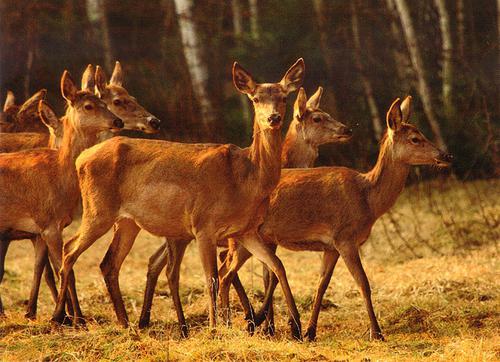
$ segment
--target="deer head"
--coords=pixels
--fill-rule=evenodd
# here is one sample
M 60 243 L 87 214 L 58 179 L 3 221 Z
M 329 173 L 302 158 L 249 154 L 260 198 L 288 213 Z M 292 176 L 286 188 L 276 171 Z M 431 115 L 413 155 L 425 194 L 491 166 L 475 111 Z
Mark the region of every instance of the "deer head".
M 349 140 L 352 136 L 352 130 L 340 122 L 336 120 L 329 114 L 320 109 L 320 102 L 323 91 L 323 87 L 318 87 L 317 91 L 307 100 L 306 91 L 301 87 L 294 105 L 294 117 L 298 122 L 300 126 L 300 131 L 305 141 L 315 145 L 319 145 L 332 142 L 344 142 Z
M 93 130 L 97 132 L 108 130 L 117 131 L 123 128 L 123 121 L 108 109 L 106 104 L 93 93 L 88 90 L 78 90 L 68 71 L 65 70 L 61 79 L 61 91 L 63 98 L 68 102 L 68 116 L 72 121 L 74 126 L 81 129 Z
M 408 123 L 411 111 L 411 96 L 408 96 L 402 103 L 398 97 L 392 104 L 387 114 L 386 120 L 387 122 L 387 136 L 392 146 L 392 154 L 394 160 L 398 160 L 409 165 L 434 165 L 440 167 L 446 167 L 450 165 L 453 158 L 451 154 L 444 152 L 439 149 L 422 134 L 415 126 Z
M 24 102 L 20 107 L 15 104 L 15 98 L 13 92 L 8 91 L 5 103 L 3 109 L 3 111 L 0 115 L 0 126 L 2 132 L 40 131 L 44 129 L 40 123 L 37 108 L 39 101 L 45 98 L 46 93 L 46 89 L 41 89 L 30 98 Z
M 117 61 L 109 83 L 107 82 L 107 78 L 103 70 L 100 66 L 96 66 L 95 77 L 95 85 L 97 93 L 101 100 L 105 102 L 109 109 L 123 120 L 124 124 L 124 129 L 137 130 L 147 133 L 157 133 L 160 128 L 160 120 L 150 113 L 140 105 L 134 97 L 130 95 L 123 86 L 123 73 L 121 64 Z
M 250 73 L 236 62 L 234 63 L 232 71 L 233 77 L 233 82 L 238 91 L 247 95 L 251 100 L 253 104 L 255 113 L 255 123 L 260 129 L 264 129 L 268 128 L 277 129 L 281 128 L 286 109 L 286 102 L 288 94 L 298 89 L 303 82 L 305 67 L 304 61 L 301 57 L 289 69 L 279 83 L 256 83 Z

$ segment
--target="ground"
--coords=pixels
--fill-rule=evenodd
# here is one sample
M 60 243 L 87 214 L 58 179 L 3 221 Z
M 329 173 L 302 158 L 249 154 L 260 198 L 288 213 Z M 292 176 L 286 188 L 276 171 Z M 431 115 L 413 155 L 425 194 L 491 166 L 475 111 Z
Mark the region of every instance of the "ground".
M 334 360 L 341 361 L 462 360 L 473 361 L 500 360 L 500 324 L 498 247 L 500 215 L 500 182 L 492 180 L 463 183 L 449 179 L 431 182 L 420 182 L 407 188 L 391 213 L 377 223 L 369 240 L 363 248 L 363 260 L 372 288 L 374 304 L 386 341 L 368 341 L 368 318 L 358 289 L 343 263 L 339 262 L 324 300 L 320 316 L 316 342 L 295 342 L 289 337 L 285 304 L 280 290 L 276 292 L 277 336 L 269 337 L 260 333 L 248 337 L 236 296 L 232 293 L 233 328 L 219 327 L 213 335 L 207 328 L 207 298 L 204 292 L 204 280 L 195 242 L 190 245 L 182 267 L 181 280 L 181 295 L 190 327 L 190 338 L 184 340 L 180 338 L 165 276 L 160 278 L 153 306 L 151 328 L 139 331 L 137 324 L 141 306 L 148 258 L 163 240 L 142 231 L 122 269 L 120 281 L 132 327 L 125 329 L 118 327 L 98 266 L 110 240 L 109 233 L 82 255 L 75 268 L 80 299 L 84 312 L 88 319 L 88 330 L 52 327 L 48 321 L 54 307 L 47 287 L 42 285 L 37 321 L 28 321 L 23 316 L 31 280 L 33 254 L 31 243 L 23 241 L 14 242 L 7 257 L 6 274 L 0 290 L 7 314 L 0 322 L 0 358 L 5 361 L 28 360 L 267 360 Z M 316 287 L 320 262 L 320 254 L 280 250 L 279 255 L 283 261 L 305 326 L 309 317 L 312 297 Z M 259 261 L 251 260 L 240 274 L 254 305 L 258 305 L 262 296 L 261 267 Z M 79 226 L 77 221 L 65 231 L 66 237 L 72 235 Z

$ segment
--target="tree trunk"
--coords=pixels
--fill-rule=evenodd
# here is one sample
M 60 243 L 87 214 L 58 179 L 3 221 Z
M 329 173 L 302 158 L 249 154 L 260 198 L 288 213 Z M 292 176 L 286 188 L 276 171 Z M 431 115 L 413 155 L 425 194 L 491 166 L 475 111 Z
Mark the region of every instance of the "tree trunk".
M 330 94 L 330 98 L 331 110 L 333 114 L 342 119 L 338 109 L 337 104 L 335 93 L 332 89 L 333 79 L 333 63 L 334 55 L 328 41 L 330 37 L 327 28 L 328 20 L 325 15 L 324 4 L 323 0 L 313 0 L 313 5 L 316 17 L 317 18 L 318 30 L 320 38 L 320 46 L 322 54 L 326 67 L 326 75 L 328 86 L 327 90 Z
M 354 48 L 354 58 L 356 67 L 361 78 L 365 94 L 372 120 L 372 124 L 376 139 L 381 140 L 383 130 L 380 115 L 374 98 L 372 86 L 368 77 L 362 60 L 363 58 L 361 51 L 362 47 L 361 46 L 358 14 L 356 2 L 355 0 L 351 0 L 351 12 L 352 28 Z
M 406 45 L 401 37 L 401 32 L 398 20 L 398 14 L 393 0 L 386 0 L 386 3 L 390 19 L 390 27 L 391 33 L 395 46 L 391 47 L 398 77 L 401 86 L 401 90 L 408 92 L 411 86 L 413 78 L 413 74 L 411 64 L 408 59 L 406 49 Z
M 191 80 L 193 91 L 200 107 L 202 123 L 204 127 L 205 137 L 211 137 L 213 128 L 215 124 L 215 114 L 213 105 L 209 98 L 207 89 L 208 87 L 208 69 L 207 64 L 203 61 L 201 47 L 199 38 L 193 18 L 191 9 L 193 4 L 193 0 L 174 0 L 178 18 L 184 54 L 187 64 Z
M 249 0 L 250 20 L 250 30 L 251 36 L 254 41 L 258 41 L 260 38 L 260 34 L 258 22 L 258 7 L 257 0 Z
M 231 5 L 232 5 L 233 25 L 233 30 L 236 44 L 240 45 L 241 41 L 241 37 L 243 32 L 243 25 L 240 0 L 232 0 Z M 245 123 L 247 129 L 247 133 L 250 133 L 252 130 L 252 125 L 253 121 L 251 118 L 250 110 L 248 102 L 248 96 L 241 94 L 239 95 L 241 106 L 242 112 L 242 116 Z
M 96 44 L 100 44 L 103 54 L 104 62 L 107 68 L 111 70 L 113 67 L 113 55 L 106 12 L 105 0 L 86 0 L 86 4 L 87 16 L 92 29 L 92 35 Z
M 496 100 L 497 108 L 497 117 L 500 117 L 500 0 L 497 0 L 497 54 L 497 63 L 496 74 L 495 78 L 496 80 L 496 84 L 497 92 L 496 90 L 497 98 L 497 102 Z
M 446 6 L 446 0 L 435 0 L 435 5 L 438 10 L 442 44 L 442 98 L 445 115 L 449 121 L 454 115 L 454 106 L 453 99 L 454 101 L 453 90 L 454 81 L 453 52 L 453 43 L 450 22 L 450 16 Z
M 414 26 L 407 0 L 395 0 L 396 5 L 401 21 L 406 41 L 410 54 L 411 61 L 417 75 L 419 87 L 418 88 L 419 94 L 422 101 L 423 107 L 434 136 L 435 141 L 438 146 L 444 150 L 446 150 L 446 146 L 442 136 L 440 127 L 432 105 L 430 87 L 426 80 L 423 60 L 420 49 L 418 44 Z
M 456 4 L 457 30 L 457 51 L 460 58 L 464 57 L 465 37 L 465 21 L 464 4 L 464 0 L 457 0 Z

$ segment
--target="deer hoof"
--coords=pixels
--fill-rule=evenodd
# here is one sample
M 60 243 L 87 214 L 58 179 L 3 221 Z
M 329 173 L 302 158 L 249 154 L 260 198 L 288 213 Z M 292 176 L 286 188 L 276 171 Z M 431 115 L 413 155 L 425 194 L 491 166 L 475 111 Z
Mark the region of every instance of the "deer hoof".
M 189 337 L 189 333 L 188 326 L 185 324 L 184 324 L 180 326 L 180 332 L 181 338 L 185 338 L 184 339 Z
M 144 329 L 150 326 L 150 322 L 149 318 L 143 318 L 145 319 L 140 319 L 139 323 L 138 325 L 139 329 Z
M 29 319 L 30 320 L 36 320 L 36 312 L 30 311 L 29 311 L 25 314 L 25 318 Z
M 311 342 L 315 341 L 316 337 L 316 327 L 314 327 L 310 326 L 309 328 L 308 326 L 306 333 L 304 334 L 304 338 Z
M 290 325 L 292 338 L 297 339 L 295 340 L 301 341 L 303 340 L 302 336 L 301 327 L 300 321 L 298 321 L 290 320 L 289 323 Z
M 275 334 L 275 327 L 274 323 L 269 323 L 264 326 L 264 333 L 269 336 L 273 337 Z M 293 330 L 292 333 L 293 335 Z
M 371 331 L 370 334 L 370 339 L 373 340 L 385 341 L 384 337 L 383 336 L 381 331 L 380 330 L 378 331 Z

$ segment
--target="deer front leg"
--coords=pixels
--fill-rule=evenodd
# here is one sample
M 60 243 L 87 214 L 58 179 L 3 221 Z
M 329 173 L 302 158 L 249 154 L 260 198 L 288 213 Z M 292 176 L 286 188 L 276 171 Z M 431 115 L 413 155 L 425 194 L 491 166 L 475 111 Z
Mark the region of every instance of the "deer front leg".
M 370 331 L 370 338 L 373 339 L 384 340 L 383 336 L 374 311 L 371 298 L 371 291 L 368 279 L 366 275 L 360 259 L 359 252 L 355 245 L 348 244 L 338 249 L 348 269 L 361 290 L 365 303 L 369 317 L 371 326 Z
M 217 316 L 217 298 L 219 286 L 217 263 L 217 258 L 216 241 L 212 238 L 202 233 L 196 233 L 196 239 L 198 244 L 200 256 L 205 274 L 207 291 L 208 291 L 210 299 L 209 320 L 209 327 L 215 332 Z
M 321 268 L 321 274 L 319 283 L 318 288 L 314 300 L 313 306 L 313 310 L 309 321 L 307 330 L 304 336 L 306 338 L 310 341 L 314 341 L 316 336 L 316 331 L 318 319 L 321 307 L 321 303 L 325 292 L 330 282 L 334 269 L 339 257 L 339 253 L 335 250 L 333 251 L 325 251 L 323 255 L 322 263 Z
M 272 270 L 278 279 L 284 293 L 290 316 L 289 320 L 292 330 L 292 337 L 299 340 L 302 340 L 300 317 L 287 279 L 284 267 L 279 258 L 270 250 L 265 245 L 257 231 L 243 236 L 240 241 L 244 247 Z
M 0 285 L 3 279 L 5 269 L 4 268 L 5 263 L 5 259 L 11 240 L 7 239 L 0 239 Z M 0 296 L 0 316 L 3 316 L 5 312 L 4 311 L 3 304 Z
M 119 323 L 123 328 L 128 328 L 128 318 L 119 284 L 119 273 L 123 262 L 130 250 L 140 229 L 134 221 L 130 219 L 121 219 L 115 226 L 114 236 L 106 254 L 100 265 L 101 272 L 105 280 L 106 286 L 112 302 Z
M 37 302 L 38 298 L 41 279 L 46 262 L 48 258 L 48 251 L 47 247 L 45 243 L 39 235 L 31 239 L 34 247 L 35 255 L 34 271 L 31 290 L 26 315 L 25 313 L 25 317 L 29 319 L 35 319 L 37 310 Z
M 264 263 L 263 266 L 263 278 L 264 286 L 266 293 L 265 295 L 268 295 L 268 290 L 274 282 L 273 292 L 269 292 L 269 302 L 265 302 L 264 305 L 267 305 L 267 310 L 265 314 L 265 318 L 264 329 L 265 333 L 273 337 L 275 333 L 274 317 L 273 298 L 273 294 L 275 288 L 277 284 L 277 280 L 273 273 L 269 269 Z
M 221 307 L 225 321 L 228 326 L 230 325 L 230 315 L 229 296 L 230 286 L 237 274 L 237 272 L 251 255 L 245 248 L 238 243 L 236 243 L 236 249 L 226 260 L 226 262 L 221 265 L 219 272 L 221 276 L 221 288 L 220 292 L 221 300 Z M 244 297 L 247 303 L 250 304 L 246 295 L 243 289 Z M 242 287 L 241 283 L 240 281 L 238 288 Z

